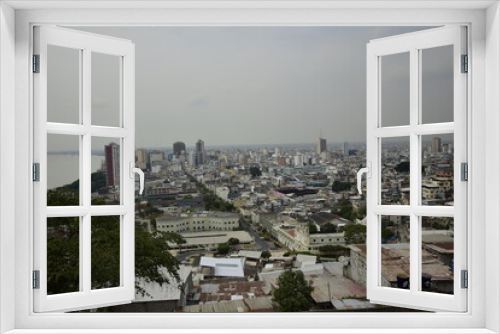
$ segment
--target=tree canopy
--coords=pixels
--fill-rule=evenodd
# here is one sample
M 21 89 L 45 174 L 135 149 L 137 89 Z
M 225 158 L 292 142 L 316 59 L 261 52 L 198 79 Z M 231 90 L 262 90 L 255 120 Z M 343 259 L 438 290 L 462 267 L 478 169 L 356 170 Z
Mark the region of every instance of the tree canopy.
M 335 192 L 349 191 L 351 189 L 352 183 L 348 182 L 334 181 L 332 185 L 332 191 Z
M 224 255 L 228 254 L 230 250 L 230 246 L 227 244 L 222 244 L 218 245 L 218 246 L 217 250 L 219 254 Z
M 325 223 L 321 228 L 321 233 L 337 233 L 337 228 L 334 224 L 330 223 Z
M 79 285 L 80 219 L 76 217 L 58 217 L 47 219 L 47 266 L 48 294 L 54 294 L 78 291 Z M 93 216 L 91 222 L 91 270 L 92 288 L 97 289 L 116 286 L 120 285 L 120 216 Z M 184 244 L 184 240 L 179 234 L 164 232 L 149 233 L 141 226 L 136 223 L 135 232 L 135 271 L 136 277 L 142 277 L 149 281 L 154 281 L 160 283 L 168 283 L 168 279 L 162 276 L 158 270 L 165 267 L 173 277 L 178 279 L 178 261 L 169 251 L 168 243 Z M 48 205 L 55 206 L 79 205 L 77 193 L 73 188 L 60 188 L 56 190 L 50 190 L 47 195 Z M 104 199 L 92 199 L 92 205 L 103 205 Z M 136 283 L 137 292 L 144 293 Z
M 345 237 L 346 244 L 364 244 L 366 240 L 366 226 L 361 224 L 349 223 L 344 228 L 344 239 Z
M 279 306 L 280 311 L 285 312 L 295 312 L 308 311 L 313 304 L 311 293 L 315 290 L 312 286 L 312 282 L 306 280 L 303 272 L 299 270 L 295 271 L 289 270 L 285 270 L 278 278 L 277 287 L 273 294 L 273 299 Z
M 263 250 L 265 251 L 262 251 L 261 256 L 261 258 L 266 259 L 266 260 L 270 258 L 271 257 L 271 253 L 267 250 Z
M 261 168 L 255 167 L 251 167 L 250 166 L 249 171 L 252 177 L 254 177 L 261 176 L 262 174 L 261 170 L 259 169 Z

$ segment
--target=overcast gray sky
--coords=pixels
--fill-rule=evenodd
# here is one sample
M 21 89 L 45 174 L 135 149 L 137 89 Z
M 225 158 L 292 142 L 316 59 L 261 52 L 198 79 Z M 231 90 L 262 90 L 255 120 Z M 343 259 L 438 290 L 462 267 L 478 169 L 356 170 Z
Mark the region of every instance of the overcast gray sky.
M 206 145 L 314 143 L 321 132 L 328 142 L 366 141 L 366 45 L 370 40 L 424 29 L 420 27 L 85 27 L 76 29 L 128 39 L 134 42 L 136 47 L 136 147 L 171 147 L 174 141 L 183 141 L 190 147 L 199 139 L 205 140 Z M 424 122 L 452 121 L 452 85 L 453 75 L 447 57 L 449 49 L 442 51 L 424 57 Z M 403 55 L 383 62 L 383 97 L 389 101 L 383 107 L 383 125 L 401 125 L 408 120 L 408 90 L 408 65 Z M 117 88 L 113 88 L 117 69 L 113 60 L 102 59 L 98 70 L 93 68 L 93 94 L 100 94 L 93 99 L 93 119 L 98 114 L 103 125 L 115 124 Z M 55 97 L 70 99 L 70 84 L 60 86 Z M 52 150 L 64 149 L 64 142 L 52 144 Z M 53 115 L 68 113 L 64 108 L 54 108 Z M 63 68 L 64 57 L 53 56 L 58 65 Z M 69 73 L 62 70 L 53 76 L 54 80 Z

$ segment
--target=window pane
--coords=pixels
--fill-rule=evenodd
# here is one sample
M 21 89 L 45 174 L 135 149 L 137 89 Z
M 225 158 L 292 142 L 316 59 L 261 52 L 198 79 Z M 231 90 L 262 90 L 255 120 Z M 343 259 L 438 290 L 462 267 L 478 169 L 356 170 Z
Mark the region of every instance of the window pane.
M 440 205 L 453 206 L 454 202 L 454 175 L 453 134 L 434 135 L 422 136 L 422 166 L 421 170 L 422 174 L 422 205 Z
M 92 289 L 100 289 L 120 286 L 120 216 L 93 216 L 91 219 L 91 265 Z
M 92 90 L 92 114 L 91 112 L 92 125 L 111 126 L 119 127 L 121 123 L 120 118 L 121 100 L 120 102 L 121 86 L 121 80 L 120 57 L 92 52 Z
M 409 137 L 395 137 L 393 138 L 385 138 L 381 139 L 381 147 L 382 151 L 381 158 L 381 205 L 410 205 L 410 152 Z
M 79 257 L 80 251 L 79 233 L 80 217 L 58 217 L 56 218 L 47 218 L 47 294 L 58 294 L 79 291 L 80 263 Z
M 409 52 L 391 55 L 381 57 L 381 104 L 382 126 L 386 127 L 393 126 L 409 125 L 410 103 L 410 91 Z
M 118 138 L 96 137 L 92 137 L 91 142 L 93 159 L 101 162 L 101 168 L 93 172 L 91 176 L 92 205 L 120 205 L 121 163 L 120 157 L 121 151 L 120 144 L 121 140 Z
M 453 57 L 453 45 L 421 50 L 422 85 L 422 123 L 454 122 L 453 111 L 453 92 L 454 88 Z
M 454 218 L 444 217 L 421 217 L 422 233 L 422 290 L 440 293 L 453 294 L 454 276 L 454 268 L 453 264 L 454 256 L 454 240 L 453 236 L 454 222 Z
M 381 216 L 381 275 L 381 286 L 405 289 L 409 289 L 410 261 L 410 217 L 406 216 Z
M 80 181 L 80 167 L 81 161 L 79 146 L 79 136 L 53 134 L 47 134 L 47 206 L 67 206 L 80 205 L 79 195 Z
M 80 56 L 81 50 L 62 47 L 58 46 L 48 45 L 47 54 L 47 122 L 69 123 L 78 124 L 80 120 Z

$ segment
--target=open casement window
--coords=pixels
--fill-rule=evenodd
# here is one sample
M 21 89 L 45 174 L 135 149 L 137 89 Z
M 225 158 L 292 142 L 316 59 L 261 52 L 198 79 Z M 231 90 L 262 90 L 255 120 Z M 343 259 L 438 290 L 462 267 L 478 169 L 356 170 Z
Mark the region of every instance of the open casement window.
M 462 165 L 467 162 L 466 120 L 467 98 L 466 31 L 465 27 L 449 26 L 371 41 L 367 46 L 367 162 L 368 166 L 367 191 L 367 298 L 374 303 L 429 310 L 466 311 L 467 290 L 462 287 L 461 277 L 466 268 L 467 182 L 461 178 Z M 403 155 L 406 163 L 399 163 L 399 168 L 393 168 Z
M 34 143 L 34 224 L 34 312 L 81 310 L 115 304 L 129 303 L 134 297 L 134 175 L 129 169 L 133 168 L 135 119 L 134 112 L 134 59 L 135 46 L 130 41 L 55 27 L 40 26 L 34 28 L 34 55 L 33 60 L 35 132 Z M 75 182 L 71 186 L 56 192 L 48 188 L 47 182 L 51 169 L 50 153 L 55 150 L 78 154 L 77 165 L 66 172 L 73 173 Z M 102 168 L 106 177 L 107 197 L 93 194 L 93 176 L 91 172 L 92 151 L 98 148 L 105 153 L 106 158 Z M 104 268 L 99 276 L 91 269 L 97 266 Z M 108 104 L 107 108 L 101 108 L 102 104 Z M 54 81 L 55 73 L 59 79 Z

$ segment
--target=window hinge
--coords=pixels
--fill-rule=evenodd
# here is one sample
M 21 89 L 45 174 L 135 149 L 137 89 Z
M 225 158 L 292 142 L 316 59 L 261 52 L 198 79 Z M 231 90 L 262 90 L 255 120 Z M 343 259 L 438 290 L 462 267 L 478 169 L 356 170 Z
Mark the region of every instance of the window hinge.
M 40 181 L 40 164 L 38 163 L 34 163 L 33 166 L 32 173 L 32 177 L 33 181 L 38 182 Z
M 466 270 L 461 270 L 461 288 L 463 289 L 467 289 L 468 287 L 468 271 Z
M 39 73 L 40 71 L 40 55 L 36 54 L 34 55 L 33 56 L 33 67 L 32 69 L 33 73 Z
M 34 270 L 32 279 L 33 281 L 32 285 L 33 289 L 40 289 L 40 271 L 38 270 Z
M 461 54 L 461 73 L 468 73 L 468 55 L 463 54 L 462 56 Z
M 468 164 L 466 163 L 461 163 L 461 181 L 468 181 Z

